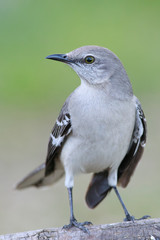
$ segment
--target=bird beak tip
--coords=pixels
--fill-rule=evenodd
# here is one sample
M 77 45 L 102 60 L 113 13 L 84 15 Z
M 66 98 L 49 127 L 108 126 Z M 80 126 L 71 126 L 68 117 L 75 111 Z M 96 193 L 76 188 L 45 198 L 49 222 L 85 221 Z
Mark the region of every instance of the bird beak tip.
M 66 54 L 52 54 L 54 55 L 49 55 L 46 57 L 45 58 L 45 59 L 49 59 L 63 62 L 68 62 L 68 59 Z

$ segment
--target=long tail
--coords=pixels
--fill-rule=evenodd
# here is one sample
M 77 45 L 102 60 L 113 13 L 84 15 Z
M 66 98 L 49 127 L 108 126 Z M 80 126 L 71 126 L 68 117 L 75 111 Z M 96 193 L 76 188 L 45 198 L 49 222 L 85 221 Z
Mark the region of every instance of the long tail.
M 53 172 L 49 175 L 46 178 L 45 173 L 45 163 L 43 163 L 24 178 L 16 185 L 16 189 L 21 189 L 26 188 L 32 186 L 39 187 L 53 184 L 55 182 L 61 178 L 64 174 L 64 169 L 62 167 L 58 168 L 55 168 Z

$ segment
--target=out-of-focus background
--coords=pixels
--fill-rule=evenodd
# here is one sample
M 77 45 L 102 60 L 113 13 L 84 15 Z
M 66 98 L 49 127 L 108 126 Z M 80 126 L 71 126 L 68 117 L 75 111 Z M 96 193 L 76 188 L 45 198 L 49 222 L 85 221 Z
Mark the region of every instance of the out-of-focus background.
M 15 191 L 14 186 L 20 179 L 45 160 L 49 135 L 61 107 L 67 96 L 79 85 L 80 81 L 74 72 L 67 66 L 61 63 L 45 60 L 46 55 L 57 53 L 65 53 L 84 45 L 99 45 L 109 48 L 118 55 L 125 67 L 132 83 L 134 91 L 141 102 L 148 121 L 148 141 L 144 155 L 129 185 L 125 190 L 119 189 L 124 201 L 130 212 L 137 217 L 148 214 L 155 218 L 160 216 L 160 173 L 159 149 L 160 86 L 160 1 L 140 0 L 130 1 L 126 0 L 116 1 L 107 0 L 77 1 L 72 0 L 68 1 L 16 0 L 0 0 L 0 7 L 0 142 L 0 234 L 52 227 L 60 227 L 69 222 L 69 209 L 67 191 L 64 186 L 64 179 L 46 190 L 38 190 L 33 188 L 22 191 Z M 122 221 L 124 215 L 121 207 L 113 191 L 95 210 L 88 209 L 84 200 L 85 193 L 91 176 L 83 176 L 75 177 L 74 198 L 75 215 L 79 221 L 89 220 L 96 224 L 110 223 Z

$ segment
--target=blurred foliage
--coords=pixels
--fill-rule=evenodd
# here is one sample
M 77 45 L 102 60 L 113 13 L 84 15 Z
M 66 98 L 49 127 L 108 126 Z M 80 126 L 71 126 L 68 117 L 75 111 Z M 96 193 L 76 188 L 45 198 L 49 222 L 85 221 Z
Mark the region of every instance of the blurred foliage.
M 34 106 L 44 108 L 60 102 L 62 104 L 64 100 L 68 95 L 79 83 L 78 77 L 67 66 L 44 59 L 47 55 L 55 53 L 65 53 L 83 45 L 98 45 L 106 47 L 110 49 L 117 54 L 123 63 L 131 80 L 134 89 L 136 93 L 140 92 L 145 94 L 158 92 L 160 85 L 159 77 L 160 35 L 160 1 L 140 0 L 131 1 L 125 0 L 79 1 L 69 0 L 71 1 L 60 0 L 62 1 L 50 0 L 45 1 L 39 0 L 0 0 L 0 31 L 1 35 L 0 40 L 1 51 L 0 58 L 0 101 L 1 105 L 9 105 L 19 107 L 29 107 Z

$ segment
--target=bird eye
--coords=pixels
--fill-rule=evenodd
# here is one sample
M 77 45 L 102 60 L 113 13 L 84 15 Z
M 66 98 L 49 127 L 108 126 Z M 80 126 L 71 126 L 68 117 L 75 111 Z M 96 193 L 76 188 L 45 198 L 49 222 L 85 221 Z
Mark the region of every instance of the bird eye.
M 94 62 L 95 60 L 96 59 L 92 56 L 86 56 L 84 60 L 85 60 L 85 63 L 90 64 Z

